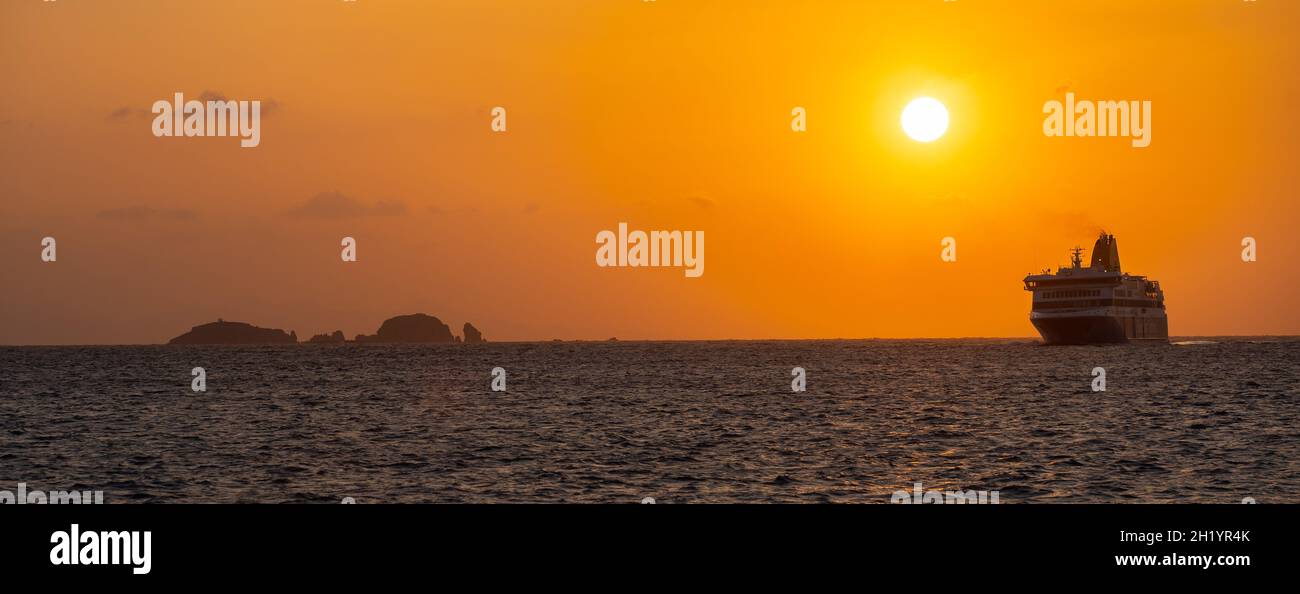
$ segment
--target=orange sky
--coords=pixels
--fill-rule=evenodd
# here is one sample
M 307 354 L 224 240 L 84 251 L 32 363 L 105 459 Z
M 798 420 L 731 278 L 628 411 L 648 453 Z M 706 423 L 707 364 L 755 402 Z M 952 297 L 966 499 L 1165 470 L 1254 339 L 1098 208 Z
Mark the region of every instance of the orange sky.
M 1034 336 L 1022 275 L 1067 262 L 1069 246 L 1090 244 L 1100 227 L 1117 235 L 1125 269 L 1163 282 L 1174 335 L 1299 334 L 1296 215 L 1300 3 L 1226 0 L 1039 2 L 656 0 L 385 1 L 275 0 L 6 0 L 0 6 L 0 300 L 0 344 L 160 342 L 217 317 L 311 334 L 372 332 L 390 315 L 427 311 L 454 327 L 469 319 L 491 340 Z M 154 138 L 149 107 L 177 92 L 263 100 L 261 146 L 247 150 L 227 138 Z M 687 279 L 679 269 L 608 269 L 594 265 L 595 234 L 624 220 L 633 228 L 706 231 L 705 276 Z M 1121 138 L 1049 138 L 1042 134 L 1042 104 L 1070 90 L 1081 99 L 1152 101 L 1152 144 L 1139 150 Z M 924 94 L 945 102 L 953 120 L 947 135 L 931 145 L 906 139 L 897 122 L 906 101 Z M 335 216 L 310 208 L 313 198 L 336 193 L 353 208 Z M 1242 263 L 1240 241 L 1247 234 L 1259 240 L 1259 262 Z M 339 261 L 341 237 L 357 237 L 359 262 Z M 492 133 L 490 109 L 507 107 L 509 132 Z M 40 262 L 40 240 L 58 239 L 58 262 Z M 940 261 L 940 239 L 957 238 L 958 262 Z M 808 132 L 791 132 L 790 109 L 807 108 Z

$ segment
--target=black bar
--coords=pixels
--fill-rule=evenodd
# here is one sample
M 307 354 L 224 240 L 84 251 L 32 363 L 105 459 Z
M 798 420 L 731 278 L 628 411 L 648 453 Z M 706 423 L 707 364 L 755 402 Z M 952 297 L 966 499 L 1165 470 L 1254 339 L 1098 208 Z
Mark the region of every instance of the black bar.
M 1294 564 L 1296 507 L 1271 505 L 875 505 L 830 506 L 762 505 L 356 505 L 207 505 L 5 506 L 6 542 L 5 575 L 37 578 L 106 580 L 125 584 L 162 583 L 191 584 L 201 575 L 203 583 L 245 583 L 255 575 L 314 582 L 371 576 L 425 580 L 480 577 L 483 565 L 555 576 L 579 577 L 596 568 L 667 574 L 690 570 L 716 575 L 738 572 L 737 578 L 787 578 L 813 572 L 819 580 L 835 575 L 860 581 L 960 572 L 962 581 L 1042 573 L 1070 575 L 1101 584 L 1123 584 L 1132 579 L 1184 581 L 1253 579 L 1286 573 Z M 82 531 L 150 531 L 150 572 L 137 576 L 130 565 L 52 565 L 51 535 L 75 525 Z M 1170 555 L 1213 557 L 1215 566 L 1118 566 L 1116 555 L 1179 559 Z M 1171 530 L 1183 534 L 1183 541 L 1147 543 L 1151 534 L 1169 535 Z M 1122 542 L 1121 532 L 1142 535 L 1140 541 Z M 723 557 L 744 560 L 744 572 Z M 1196 539 L 1202 531 L 1213 540 Z

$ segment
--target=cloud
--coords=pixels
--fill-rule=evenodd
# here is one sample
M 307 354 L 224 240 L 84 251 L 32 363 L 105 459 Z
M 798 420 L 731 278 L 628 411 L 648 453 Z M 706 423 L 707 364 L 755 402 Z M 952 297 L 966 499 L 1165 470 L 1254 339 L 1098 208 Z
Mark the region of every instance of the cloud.
M 157 219 L 161 220 L 186 221 L 197 218 L 197 212 L 187 209 L 158 209 L 146 206 L 131 206 L 120 208 L 102 210 L 96 213 L 96 217 L 103 220 L 126 221 L 140 221 Z
M 280 104 L 277 99 L 264 99 L 250 98 L 246 100 L 258 100 L 261 102 L 260 113 L 260 117 L 266 117 L 279 110 Z M 198 100 L 203 102 L 214 101 L 230 101 L 231 99 L 219 91 L 205 90 L 198 96 Z
M 107 120 L 122 120 L 134 117 L 151 118 L 155 115 L 152 111 L 152 101 L 149 108 L 141 108 L 129 106 L 123 106 L 113 110 L 107 116 Z M 205 90 L 195 98 L 186 95 L 186 101 L 194 99 L 205 103 L 209 101 L 227 101 L 231 100 L 224 94 L 218 91 Z M 255 99 L 261 101 L 260 116 L 265 117 L 277 112 L 281 106 L 280 102 L 275 99 Z M 171 96 L 158 99 L 170 101 Z
M 154 116 L 149 109 L 130 107 L 132 106 L 122 106 L 112 111 L 107 115 L 106 119 L 111 120 L 124 120 L 132 118 L 145 118 Z
M 481 211 L 478 206 L 468 206 L 446 207 L 438 205 L 429 205 L 424 210 L 433 215 L 438 216 L 476 215 Z M 527 214 L 532 214 L 540 210 L 540 205 L 530 208 L 527 204 L 522 210 Z
M 699 207 L 706 210 L 710 210 L 714 207 L 715 203 L 712 199 L 700 196 L 691 196 L 686 199 Z
M 339 219 L 375 216 L 393 216 L 405 214 L 408 210 L 403 203 L 395 201 L 381 201 L 373 205 L 368 205 L 348 196 L 338 192 L 323 192 L 314 196 L 302 205 L 287 212 L 289 216 L 306 219 Z

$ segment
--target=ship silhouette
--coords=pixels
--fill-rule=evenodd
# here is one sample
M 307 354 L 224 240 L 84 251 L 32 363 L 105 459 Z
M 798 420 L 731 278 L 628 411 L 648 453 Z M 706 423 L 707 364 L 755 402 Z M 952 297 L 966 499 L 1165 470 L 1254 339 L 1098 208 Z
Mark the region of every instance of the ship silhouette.
M 1031 322 L 1047 344 L 1077 344 L 1122 343 L 1134 340 L 1168 341 L 1168 325 L 1163 292 L 1158 282 L 1122 271 L 1116 239 L 1103 231 L 1095 242 L 1089 267 L 1082 267 L 1082 248 L 1073 248 L 1070 268 L 1062 267 L 1054 274 L 1047 270 L 1040 274 L 1032 274 L 1024 277 L 1024 289 L 1032 292 Z

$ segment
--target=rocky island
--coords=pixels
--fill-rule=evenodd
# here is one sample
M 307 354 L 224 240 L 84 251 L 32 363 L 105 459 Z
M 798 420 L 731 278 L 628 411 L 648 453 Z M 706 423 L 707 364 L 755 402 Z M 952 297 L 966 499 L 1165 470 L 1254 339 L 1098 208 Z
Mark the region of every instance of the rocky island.
M 357 335 L 353 341 L 347 341 L 342 331 L 337 330 L 329 334 L 316 334 L 304 343 L 312 344 L 373 343 L 479 343 L 485 342 L 480 331 L 468 322 L 463 327 L 464 338 L 453 335 L 449 326 L 436 317 L 421 313 L 397 316 L 384 321 L 374 335 Z M 170 340 L 167 344 L 295 344 L 299 341 L 294 331 L 287 333 L 278 329 L 260 328 L 244 322 L 228 322 L 218 318 L 218 321 L 193 327 L 191 331 Z
M 331 334 L 318 334 L 313 336 L 306 342 L 316 344 L 342 343 L 346 342 L 345 336 L 341 330 L 337 330 Z
M 437 318 L 426 314 L 419 313 L 415 314 L 397 316 L 384 321 L 375 335 L 357 335 L 355 341 L 361 343 L 451 343 L 455 341 L 449 327 Z
M 295 344 L 298 340 L 295 332 L 286 333 L 282 330 L 257 327 L 244 322 L 228 322 L 218 318 L 218 321 L 193 327 L 190 331 L 170 340 L 168 344 Z
M 466 322 L 463 327 L 463 343 L 470 344 L 487 342 L 482 336 L 481 332 L 475 328 L 471 323 Z

